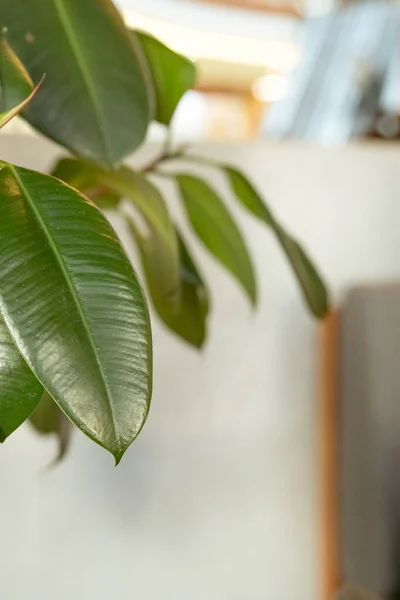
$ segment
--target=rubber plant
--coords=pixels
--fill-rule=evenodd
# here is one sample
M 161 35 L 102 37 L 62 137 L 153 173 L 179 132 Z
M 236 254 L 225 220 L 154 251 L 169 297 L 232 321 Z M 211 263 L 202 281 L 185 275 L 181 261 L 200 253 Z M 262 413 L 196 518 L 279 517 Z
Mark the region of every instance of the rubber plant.
M 320 319 L 328 309 L 328 295 L 316 268 L 296 240 L 288 234 L 245 175 L 232 166 L 214 163 L 183 148 L 163 150 L 139 171 L 124 165 L 124 159 L 142 145 L 151 120 L 164 124 L 167 130 L 181 97 L 196 84 L 196 66 L 146 33 L 129 30 L 110 0 L 0 0 L 0 23 L 3 31 L 0 47 L 0 126 L 19 113 L 31 126 L 69 151 L 48 175 L 4 162 L 0 162 L 0 441 L 4 442 L 28 418 L 39 432 L 58 434 L 61 454 L 66 448 L 71 423 L 114 456 L 117 463 L 142 429 L 149 410 L 152 385 L 152 337 L 146 294 L 155 312 L 172 332 L 199 349 L 205 340 L 210 307 L 209 290 L 188 245 L 170 215 L 164 188 L 165 177 L 174 180 L 193 230 L 207 248 L 237 280 L 253 305 L 257 300 L 256 278 L 245 240 L 225 204 L 208 183 L 189 172 L 194 161 L 222 170 L 237 201 L 271 230 L 288 259 L 310 311 Z M 125 220 L 139 250 L 147 291 L 143 290 L 113 228 L 102 211 L 117 211 Z

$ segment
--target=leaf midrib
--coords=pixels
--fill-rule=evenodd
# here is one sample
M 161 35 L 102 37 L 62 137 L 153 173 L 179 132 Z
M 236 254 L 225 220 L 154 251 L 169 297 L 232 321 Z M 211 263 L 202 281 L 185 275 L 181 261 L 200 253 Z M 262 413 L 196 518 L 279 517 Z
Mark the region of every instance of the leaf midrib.
M 79 43 L 74 34 L 70 17 L 64 4 L 63 0 L 53 0 L 55 11 L 59 19 L 75 59 L 84 84 L 98 120 L 98 128 L 104 153 L 106 160 L 112 162 L 111 158 L 108 154 L 107 135 L 103 125 L 103 112 L 97 97 L 96 90 L 91 78 L 90 71 L 85 64 L 85 60 L 80 48 Z
M 82 322 L 83 327 L 87 335 L 97 365 L 102 379 L 107 399 L 107 405 L 111 419 L 115 441 L 118 442 L 119 438 L 118 433 L 118 429 L 111 400 L 111 396 L 106 376 L 105 376 L 94 340 L 89 328 L 84 311 L 82 309 L 76 292 L 74 283 L 72 279 L 68 268 L 59 252 L 51 234 L 48 229 L 45 222 L 36 207 L 33 199 L 30 194 L 17 170 L 13 165 L 9 164 L 8 166 L 15 178 L 29 206 L 46 237 L 52 251 L 63 275 L 67 286 Z

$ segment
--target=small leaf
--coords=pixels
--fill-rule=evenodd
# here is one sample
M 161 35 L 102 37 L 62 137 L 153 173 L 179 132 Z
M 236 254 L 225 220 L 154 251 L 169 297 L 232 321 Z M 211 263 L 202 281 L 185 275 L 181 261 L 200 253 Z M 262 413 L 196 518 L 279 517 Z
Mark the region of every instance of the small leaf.
M 157 39 L 146 33 L 136 31 L 131 33 L 139 42 L 147 60 L 154 86 L 156 99 L 156 120 L 168 126 L 178 104 L 185 92 L 193 87 L 196 79 L 196 69 L 194 64 L 185 57 L 173 51 Z
M 78 154 L 95 161 L 112 166 L 137 147 L 145 137 L 153 98 L 147 83 L 145 59 L 140 48 L 132 43 L 122 19 L 110 0 L 0 0 L 0 21 L 7 29 L 8 40 L 35 83 L 46 73 L 46 79 L 33 100 L 24 112 L 24 117 L 39 131 Z
M 71 435 L 71 423 L 57 405 L 48 393 L 45 391 L 36 409 L 30 417 L 29 421 L 38 433 L 44 435 L 49 435 L 53 434 L 57 437 L 59 449 L 55 462 L 61 461 L 68 449 Z
M 210 300 L 208 290 L 186 245 L 181 235 L 178 234 L 179 239 L 181 274 L 182 281 L 187 284 L 195 287 L 199 303 L 203 316 L 207 318 L 210 308 Z
M 316 269 L 301 246 L 276 223 L 275 231 L 282 247 L 285 251 L 295 274 L 301 287 L 304 297 L 312 313 L 319 319 L 323 318 L 327 313 L 329 308 L 329 304 L 327 291 Z
M 0 316 L 0 442 L 4 442 L 6 438 L 18 428 L 29 416 L 36 407 L 40 399 L 43 392 L 43 388 L 19 353 L 7 328 Z
M 274 219 L 270 210 L 261 199 L 247 178 L 239 171 L 231 167 L 224 167 L 224 170 L 237 197 L 246 208 L 256 216 L 272 227 L 274 226 Z
M 4 127 L 8 122 L 22 111 L 28 104 L 34 96 L 39 88 L 43 80 L 43 78 L 35 87 L 27 98 L 22 102 L 9 111 L 0 113 L 0 128 Z
M 108 191 L 109 190 L 97 190 L 87 196 L 101 209 L 104 210 L 116 210 L 120 201 L 119 195 Z
M 6 124 L 26 106 L 36 92 L 40 84 L 34 89 L 32 81 L 26 70 L 20 61 L 4 38 L 0 38 L 0 128 Z
M 312 313 L 318 318 L 325 316 L 329 308 L 328 294 L 321 277 L 305 251 L 295 239 L 290 236 L 276 220 L 255 189 L 239 170 L 230 167 L 224 168 L 236 197 L 247 209 L 273 229 L 288 259 L 300 285 L 303 295 Z
M 157 263 L 158 272 L 157 283 L 160 295 L 168 305 L 170 311 L 177 310 L 180 300 L 179 254 L 177 237 L 165 203 L 157 188 L 147 179 L 143 176 L 126 167 L 113 171 L 108 171 L 94 165 L 73 159 L 63 159 L 57 165 L 53 172 L 55 176 L 84 192 L 90 195 L 90 191 L 99 186 L 117 196 L 125 198 L 138 210 L 144 219 L 148 233 L 152 240 L 158 256 Z
M 85 434 L 112 453 L 118 463 L 127 448 L 137 436 L 145 421 L 150 405 L 152 360 L 151 335 L 147 306 L 135 275 L 114 231 L 100 211 L 79 193 L 52 177 L 3 163 L 0 170 L 0 312 L 15 343 L 31 369 L 66 414 Z
M 128 223 L 135 238 L 141 255 L 143 269 L 146 277 L 147 286 L 151 297 L 154 308 L 167 327 L 190 344 L 198 348 L 203 345 L 206 334 L 206 319 L 208 312 L 208 292 L 191 257 L 181 237 L 179 238 L 180 260 L 180 277 L 181 299 L 179 309 L 171 313 L 160 295 L 158 282 L 159 272 L 159 259 L 157 242 L 152 236 L 144 237 L 135 225 L 134 220 L 129 219 Z
M 189 218 L 196 233 L 203 243 L 214 255 L 236 277 L 248 294 L 253 304 L 256 304 L 256 283 L 251 259 L 242 236 L 232 217 L 222 201 L 206 182 L 196 177 L 188 175 L 177 175 L 176 177 L 184 204 Z
M 5 113 L 9 111 L 26 100 L 31 93 L 34 87 L 31 79 L 24 66 L 8 44 L 3 35 L 0 38 L 0 113 Z

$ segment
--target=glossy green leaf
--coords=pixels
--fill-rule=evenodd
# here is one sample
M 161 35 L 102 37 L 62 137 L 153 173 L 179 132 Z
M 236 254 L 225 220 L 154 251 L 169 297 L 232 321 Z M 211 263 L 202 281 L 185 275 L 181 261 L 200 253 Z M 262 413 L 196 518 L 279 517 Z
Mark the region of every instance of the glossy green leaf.
M 113 165 L 137 147 L 144 138 L 150 116 L 150 99 L 143 54 L 138 46 L 133 44 L 120 16 L 110 0 L 6 0 L 0 0 L 0 22 L 7 27 L 9 42 L 36 83 L 46 74 L 45 80 L 24 114 L 28 121 L 41 132 L 76 153 L 104 164 Z
M 168 126 L 178 104 L 185 92 L 193 87 L 196 79 L 196 69 L 194 64 L 185 57 L 175 52 L 166 46 L 161 42 L 147 33 L 136 31 L 131 34 L 138 39 L 143 50 L 149 67 L 155 91 L 156 101 L 156 120 Z
M 157 253 L 157 266 L 158 270 L 157 285 L 159 289 L 159 294 L 168 307 L 170 311 L 177 310 L 180 301 L 179 268 L 179 257 L 178 242 L 175 234 L 175 230 L 165 203 L 157 188 L 145 177 L 126 167 L 113 171 L 109 171 L 88 163 L 72 159 L 62 159 L 53 171 L 55 176 L 84 192 L 100 188 L 124 198 L 132 204 L 133 208 L 139 211 L 144 220 L 145 229 L 153 241 L 153 246 Z
M 18 428 L 29 416 L 36 407 L 40 399 L 43 392 L 42 386 L 31 371 L 17 349 L 3 320 L 0 317 L 0 442 L 4 442 L 6 438 Z
M 117 462 L 140 431 L 146 418 L 150 402 L 152 357 L 150 325 L 146 303 L 135 275 L 114 231 L 100 211 L 79 193 L 52 177 L 3 163 L 0 170 L 0 311 L 19 350 L 35 374 L 70 419 L 92 439 L 113 453 Z
M 195 232 L 205 245 L 214 255 L 236 278 L 241 283 L 254 305 L 256 301 L 256 283 L 251 259 L 242 236 L 232 217 L 222 201 L 210 186 L 199 178 L 189 175 L 177 175 L 176 177 L 187 213 Z
M 37 432 L 42 435 L 54 435 L 57 437 L 59 450 L 55 462 L 57 462 L 62 459 L 68 450 L 71 434 L 71 423 L 48 393 L 45 391 L 42 396 L 38 406 L 30 417 L 29 421 Z
M 190 344 L 199 348 L 203 345 L 206 334 L 206 321 L 209 305 L 207 289 L 181 237 L 179 239 L 180 261 L 180 277 L 181 299 L 179 309 L 171 312 L 160 295 L 158 279 L 159 279 L 159 250 L 157 242 L 152 236 L 143 236 L 132 218 L 127 221 L 135 238 L 141 255 L 143 269 L 146 277 L 147 286 L 155 309 L 159 316 L 168 328 Z
M 317 270 L 304 250 L 296 240 L 290 236 L 276 220 L 253 186 L 241 172 L 231 167 L 224 168 L 236 197 L 246 208 L 272 228 L 285 252 L 303 293 L 305 300 L 313 314 L 318 318 L 322 318 L 327 312 L 329 308 L 328 294 L 322 279 Z

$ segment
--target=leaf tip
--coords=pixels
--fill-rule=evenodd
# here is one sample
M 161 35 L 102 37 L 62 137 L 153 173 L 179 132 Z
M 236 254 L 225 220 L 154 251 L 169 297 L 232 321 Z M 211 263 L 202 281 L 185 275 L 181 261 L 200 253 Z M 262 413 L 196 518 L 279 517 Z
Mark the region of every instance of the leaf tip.
M 115 461 L 115 465 L 113 466 L 117 467 L 120 463 L 123 456 L 125 452 L 125 450 L 121 450 L 119 451 L 113 452 L 113 454 Z
M 194 347 L 198 350 L 202 350 L 204 348 L 205 340 L 205 334 L 204 336 L 198 339 L 191 342 Z
M 255 276 L 253 276 L 251 281 L 246 285 L 244 287 L 250 302 L 251 308 L 253 311 L 257 309 L 258 303 L 258 291 Z

